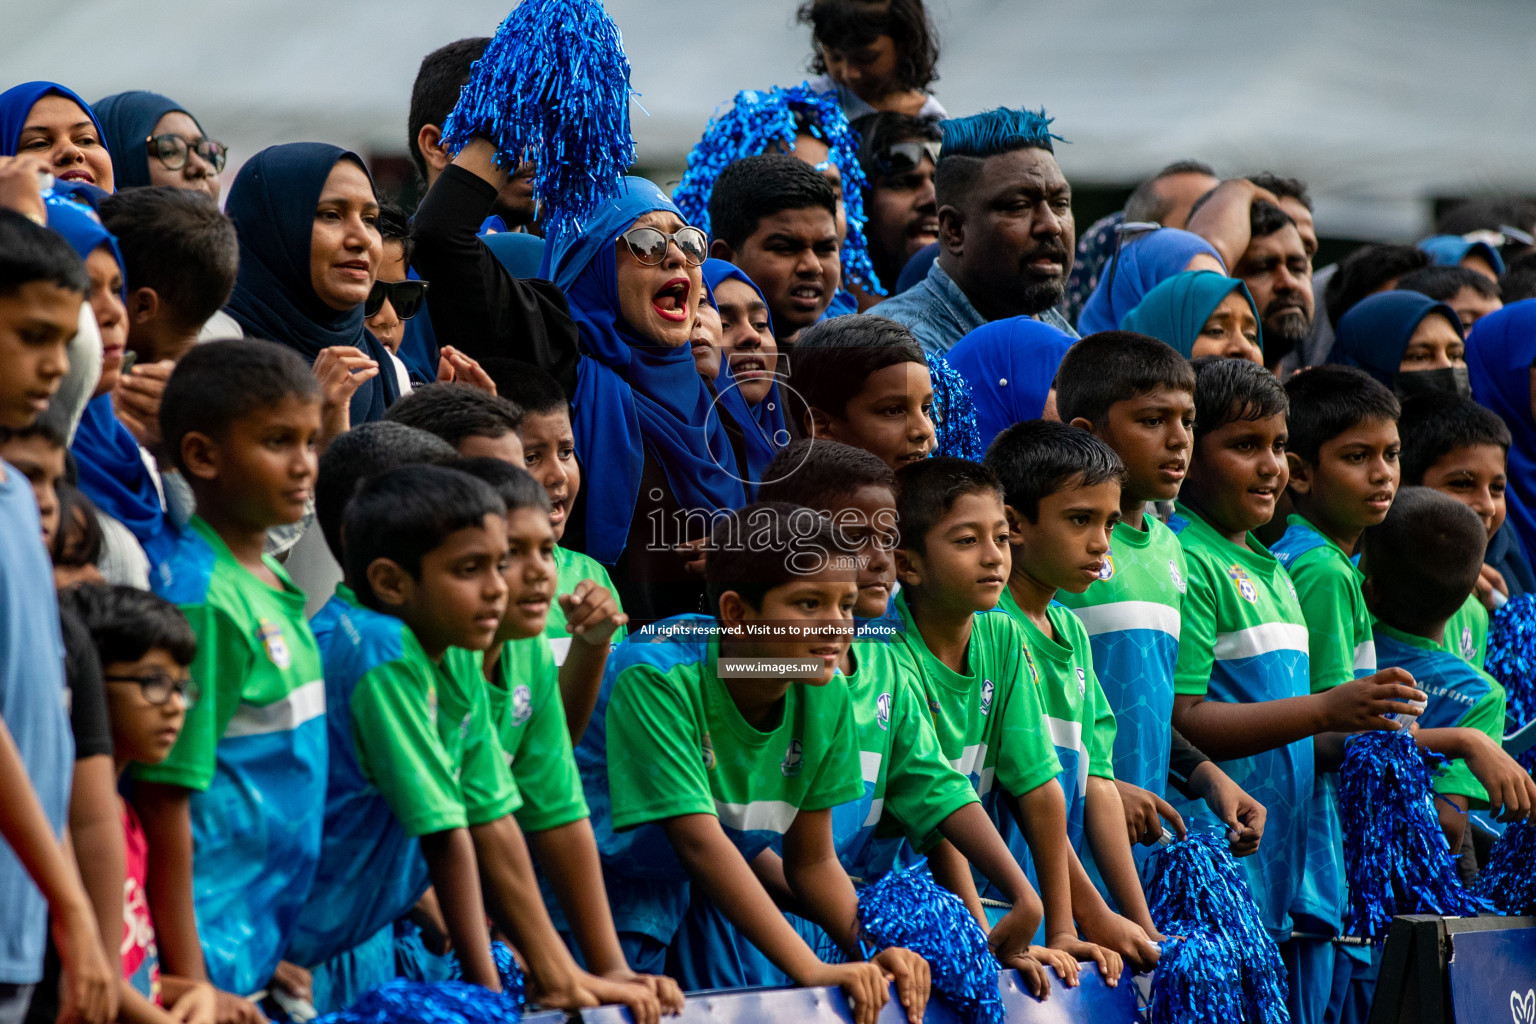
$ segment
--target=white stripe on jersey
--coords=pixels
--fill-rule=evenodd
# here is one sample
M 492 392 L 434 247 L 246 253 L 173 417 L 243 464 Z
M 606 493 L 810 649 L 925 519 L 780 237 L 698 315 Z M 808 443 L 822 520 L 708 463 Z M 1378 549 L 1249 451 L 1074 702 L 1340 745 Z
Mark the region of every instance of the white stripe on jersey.
M 553 657 L 554 663 L 557 668 L 562 667 L 570 651 L 573 637 L 566 636 L 564 637 L 551 637 L 547 638 Z
M 722 825 L 744 832 L 755 831 L 770 831 L 783 835 L 791 825 L 798 811 L 794 805 L 784 801 L 753 801 L 746 804 L 728 803 L 716 800 L 715 808 Z
M 267 705 L 258 706 L 242 702 L 230 720 L 224 732 L 225 739 L 261 735 L 290 731 L 307 722 L 325 714 L 326 706 L 324 680 L 313 680 L 297 688 L 284 697 Z
M 877 798 L 872 801 L 868 815 L 864 822 L 862 827 L 870 827 L 876 825 L 880 821 L 883 811 L 884 798 Z
M 1353 658 L 1353 667 L 1356 672 L 1364 672 L 1371 674 L 1377 672 L 1377 659 L 1374 640 L 1366 640 L 1355 647 Z
M 1070 609 L 1080 618 L 1089 636 L 1131 630 L 1146 630 L 1164 633 L 1177 640 L 1180 635 L 1180 612 L 1167 604 L 1144 601 L 1120 601 L 1106 604 Z
M 878 782 L 880 770 L 883 762 L 883 754 L 876 751 L 860 751 L 860 760 L 862 781 L 868 784 L 874 784 Z
M 1076 782 L 1079 793 L 1085 794 L 1089 770 L 1089 759 L 1087 750 L 1082 737 L 1082 723 L 1078 721 L 1062 719 L 1046 715 L 1043 718 L 1055 746 L 1075 750 L 1078 754 L 1077 774 Z
M 1280 651 L 1294 651 L 1306 654 L 1309 649 L 1307 628 L 1303 625 L 1278 622 L 1270 622 L 1236 631 L 1216 634 L 1214 656 L 1217 661 L 1242 659 Z

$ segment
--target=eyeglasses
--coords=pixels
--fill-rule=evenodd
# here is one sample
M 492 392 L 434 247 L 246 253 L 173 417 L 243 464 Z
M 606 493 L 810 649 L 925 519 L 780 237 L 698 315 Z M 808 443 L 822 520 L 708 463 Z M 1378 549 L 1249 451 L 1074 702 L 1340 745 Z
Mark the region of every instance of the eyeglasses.
M 920 165 L 925 155 L 936 165 L 940 156 L 941 145 L 939 141 L 926 140 L 895 143 L 874 155 L 875 165 L 883 175 L 893 175 L 909 173 Z
M 173 695 L 179 697 L 184 707 L 190 708 L 197 701 L 199 693 L 196 683 L 189 678 L 177 678 L 165 673 L 149 673 L 144 675 L 106 675 L 102 678 L 107 682 L 124 683 L 134 683 L 139 686 L 145 700 L 153 706 L 162 706 L 168 703 Z
M 690 265 L 699 266 L 704 262 L 707 252 L 707 237 L 701 229 L 689 225 L 669 234 L 655 228 L 642 226 L 634 228 L 620 236 L 639 263 L 648 266 L 658 266 L 665 260 L 670 244 L 675 243 Z
M 169 133 L 150 137 L 146 141 L 148 152 L 170 170 L 179 170 L 186 166 L 190 153 L 194 152 L 204 161 L 212 167 L 215 174 L 221 172 L 225 166 L 228 148 L 221 142 L 203 137 L 193 143 L 179 135 Z
M 410 320 L 419 313 L 423 305 L 428 282 L 419 280 L 403 280 L 396 282 L 375 282 L 364 304 L 365 318 L 374 316 L 382 307 L 387 298 L 397 315 L 401 320 Z

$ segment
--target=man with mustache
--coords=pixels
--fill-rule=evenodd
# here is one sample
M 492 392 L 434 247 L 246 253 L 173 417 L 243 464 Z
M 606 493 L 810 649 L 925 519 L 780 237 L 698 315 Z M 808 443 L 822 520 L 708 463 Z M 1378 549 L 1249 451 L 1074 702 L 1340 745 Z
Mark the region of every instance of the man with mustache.
M 921 249 L 937 241 L 939 220 L 934 186 L 941 136 L 938 122 L 894 112 L 880 112 L 860 118 L 853 126 L 861 138 L 859 158 L 869 184 L 864 196 L 866 219 L 865 232 L 876 273 L 888 292 L 892 290 L 908 260 Z M 882 300 L 880 295 L 860 295 L 861 302 L 866 308 Z
M 1054 158 L 1048 117 L 1038 111 L 999 109 L 942 123 L 943 147 L 935 178 L 940 252 L 926 278 L 908 290 L 868 311 L 906 324 L 927 352 L 945 353 L 971 330 L 993 320 L 1028 314 L 1075 337 L 1077 332 L 1052 308 L 1061 301 L 1074 250 L 1075 230 L 1071 206 L 1071 189 Z

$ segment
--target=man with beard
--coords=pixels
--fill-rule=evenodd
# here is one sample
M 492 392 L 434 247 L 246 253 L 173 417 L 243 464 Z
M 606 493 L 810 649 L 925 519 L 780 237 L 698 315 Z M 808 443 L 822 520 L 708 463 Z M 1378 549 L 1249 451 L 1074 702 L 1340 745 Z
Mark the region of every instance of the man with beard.
M 882 112 L 861 117 L 853 126 L 862 139 L 858 156 L 869 184 L 864 202 L 870 256 L 880 281 L 891 291 L 908 260 L 922 248 L 938 240 L 938 218 L 934 181 L 940 150 L 941 130 L 935 121 L 892 112 Z M 861 294 L 860 301 L 865 308 L 881 300 L 879 296 Z
M 1070 187 L 1054 158 L 1048 117 L 1038 111 L 999 109 L 942 123 L 942 150 L 935 177 L 940 253 L 925 278 L 913 287 L 869 311 L 906 324 L 927 352 L 945 353 L 972 329 L 991 321 L 1022 315 L 1032 316 L 1076 337 L 1075 331 L 1053 308 L 1062 298 L 1076 240 Z

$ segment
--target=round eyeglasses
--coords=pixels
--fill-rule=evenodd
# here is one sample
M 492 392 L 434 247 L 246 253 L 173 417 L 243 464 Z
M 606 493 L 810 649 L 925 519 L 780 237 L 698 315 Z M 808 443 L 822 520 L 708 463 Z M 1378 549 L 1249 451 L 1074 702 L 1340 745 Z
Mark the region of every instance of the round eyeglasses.
M 169 702 L 173 695 L 179 697 L 184 707 L 190 708 L 197 700 L 199 693 L 196 683 L 191 678 L 178 678 L 162 672 L 155 672 L 142 675 L 103 675 L 104 682 L 117 683 L 133 683 L 138 685 L 146 701 L 155 706 L 162 706 Z
M 204 137 L 193 142 L 177 134 L 169 133 L 149 137 L 146 141 L 147 151 L 169 170 L 179 170 L 185 167 L 191 153 L 195 153 L 217 173 L 223 170 L 227 157 L 227 147 L 221 142 Z

